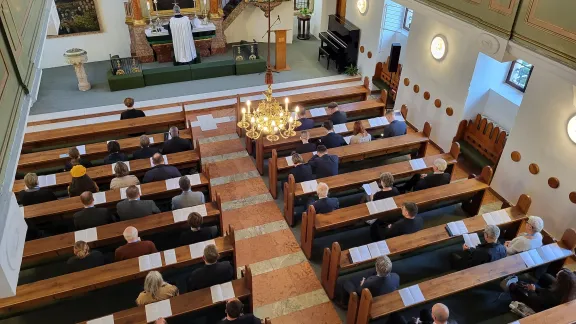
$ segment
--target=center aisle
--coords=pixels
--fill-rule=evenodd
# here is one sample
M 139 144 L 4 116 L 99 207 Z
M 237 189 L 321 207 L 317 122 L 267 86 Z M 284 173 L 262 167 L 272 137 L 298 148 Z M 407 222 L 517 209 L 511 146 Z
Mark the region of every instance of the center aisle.
M 223 204 L 223 228 L 233 225 L 236 232 L 236 251 L 239 270 L 250 264 L 254 277 L 253 306 L 255 315 L 261 318 L 270 317 L 274 324 L 323 324 L 342 323 L 331 302 L 328 298 L 308 261 L 305 257 L 279 209 L 269 193 L 268 189 L 258 173 L 255 166 L 235 132 L 235 122 L 231 121 L 204 128 L 193 126 L 194 138 L 199 140 L 200 149 L 203 165 L 208 165 L 213 195 L 220 194 Z M 215 118 L 235 115 L 231 109 L 224 109 L 210 113 Z M 192 121 L 198 121 L 197 116 L 187 116 Z

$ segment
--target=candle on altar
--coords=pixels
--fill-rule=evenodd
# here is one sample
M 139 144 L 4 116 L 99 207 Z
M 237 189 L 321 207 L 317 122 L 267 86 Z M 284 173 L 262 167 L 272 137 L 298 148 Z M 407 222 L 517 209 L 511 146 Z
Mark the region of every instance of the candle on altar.
M 250 106 L 251 102 L 249 100 L 246 102 L 247 106 L 247 112 L 250 113 Z
M 288 107 L 289 99 L 287 98 L 285 98 L 285 107 L 286 113 L 288 111 Z
M 149 13 L 150 11 L 150 4 L 151 3 L 147 2 L 147 7 Z

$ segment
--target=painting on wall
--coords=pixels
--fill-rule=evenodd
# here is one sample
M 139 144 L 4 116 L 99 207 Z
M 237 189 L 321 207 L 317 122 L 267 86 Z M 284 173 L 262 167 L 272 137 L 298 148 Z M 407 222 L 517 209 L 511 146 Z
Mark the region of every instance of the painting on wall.
M 60 26 L 57 36 L 50 36 L 53 37 L 60 37 L 81 35 L 101 32 L 101 25 L 98 14 L 96 0 L 55 0 L 55 4 L 60 21 Z

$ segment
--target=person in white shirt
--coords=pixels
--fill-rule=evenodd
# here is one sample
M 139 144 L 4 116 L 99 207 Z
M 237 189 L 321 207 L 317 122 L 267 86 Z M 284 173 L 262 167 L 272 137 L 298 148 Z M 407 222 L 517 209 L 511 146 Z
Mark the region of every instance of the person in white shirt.
M 177 4 L 174 7 L 174 15 L 170 20 L 170 32 L 172 36 L 175 60 L 177 63 L 184 64 L 191 63 L 197 56 L 192 31 L 192 25 L 190 19 L 186 16 L 181 15 L 180 8 Z
M 350 140 L 350 144 L 354 144 L 363 143 L 371 141 L 371 136 L 365 129 L 361 121 L 356 121 L 354 124 L 353 135 Z
M 526 224 L 526 232 L 520 234 L 515 238 L 511 241 L 506 241 L 504 244 L 506 248 L 508 255 L 511 255 L 537 248 L 543 245 L 542 239 L 543 239 L 541 232 L 543 230 L 544 224 L 543 220 L 539 217 L 535 216 L 530 216 Z

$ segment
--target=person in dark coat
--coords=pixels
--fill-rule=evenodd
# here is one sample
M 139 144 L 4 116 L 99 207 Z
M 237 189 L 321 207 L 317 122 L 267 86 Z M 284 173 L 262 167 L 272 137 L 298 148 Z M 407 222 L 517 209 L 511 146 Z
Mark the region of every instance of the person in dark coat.
M 191 150 L 193 150 L 193 146 L 191 141 L 187 139 L 179 138 L 179 131 L 177 127 L 173 126 L 169 130 L 169 134 L 171 138 L 164 142 L 162 150 L 162 154 L 171 154 Z
M 451 261 L 453 268 L 460 270 L 495 261 L 503 258 L 507 256 L 506 248 L 501 244 L 498 241 L 500 230 L 497 225 L 487 225 L 484 230 L 484 238 L 487 243 L 480 244 L 476 247 L 470 247 L 465 244 L 463 246 L 463 251 L 454 253 L 451 256 Z
M 368 288 L 373 297 L 379 296 L 390 293 L 398 289 L 400 284 L 400 278 L 397 273 L 392 273 L 392 262 L 388 256 L 381 256 L 375 259 L 375 272 L 367 278 L 363 278 L 359 283 L 352 280 L 345 281 L 343 286 L 344 290 L 344 293 L 341 299 L 342 303 L 347 304 L 350 294 L 354 292 L 361 296 L 363 289 Z
M 330 117 L 330 121 L 335 125 L 339 124 L 343 124 L 347 122 L 347 117 L 345 112 L 339 111 L 338 105 L 336 102 L 332 102 L 327 106 L 328 112 L 331 116 Z
M 70 197 L 80 196 L 83 192 L 88 191 L 95 193 L 99 191 L 99 186 L 85 173 L 87 172 L 86 168 L 81 165 L 75 165 L 70 171 L 72 179 L 68 188 L 68 192 Z
M 416 191 L 435 187 L 443 185 L 449 184 L 451 180 L 451 174 L 444 171 L 447 169 L 447 162 L 444 160 L 439 158 L 434 161 L 433 166 L 433 174 L 417 174 L 411 177 L 404 185 L 401 189 L 401 192 Z
M 211 244 L 205 247 L 203 259 L 205 263 L 203 267 L 193 271 L 187 280 L 187 291 L 189 292 L 228 282 L 233 279 L 233 266 L 227 261 L 218 262 L 219 254 L 215 245 Z
M 202 227 L 203 219 L 201 215 L 197 212 L 193 212 L 188 215 L 187 221 L 189 228 L 182 232 L 180 236 L 180 246 L 188 245 L 209 240 L 214 238 L 214 234 L 211 227 Z
M 133 98 L 126 98 L 125 100 L 124 98 L 124 103 L 127 108 L 127 110 L 123 111 L 120 118 L 121 120 L 137 118 L 144 117 L 146 116 L 144 112 L 140 110 L 134 108 L 134 104 L 135 102 Z
M 302 144 L 298 144 L 295 150 L 297 153 L 301 154 L 316 151 L 317 147 L 315 143 L 309 143 L 309 138 L 310 136 L 308 131 L 302 131 L 300 135 L 300 138 L 302 142 Z
M 393 110 L 386 111 L 385 117 L 389 123 L 384 129 L 383 136 L 385 138 L 399 136 L 407 134 L 407 127 L 405 121 L 395 120 L 395 114 Z
M 261 324 L 262 320 L 256 317 L 252 314 L 247 314 L 243 313 L 243 305 L 241 301 L 236 298 L 228 300 L 226 304 L 226 317 L 217 323 L 220 324 L 225 324 L 229 323 L 238 324 Z
M 147 135 L 143 135 L 141 136 L 140 137 L 140 144 L 141 148 L 134 152 L 133 155 L 133 159 L 143 159 L 152 157 L 154 154 L 158 152 L 158 148 L 150 147 L 150 137 Z
M 345 140 L 341 135 L 334 132 L 333 127 L 332 121 L 325 121 L 322 126 L 326 129 L 327 133 L 326 135 L 320 138 L 320 142 L 325 146 L 328 148 L 333 148 L 347 145 L 346 141 Z
M 165 165 L 163 157 L 160 153 L 156 153 L 152 158 L 152 162 L 154 165 L 154 167 L 146 172 L 143 178 L 143 183 L 147 183 L 152 182 L 165 180 L 175 178 L 179 178 L 182 176 L 180 172 L 176 167 L 169 165 Z
M 153 200 L 140 200 L 140 191 L 138 187 L 133 185 L 126 188 L 126 199 L 119 202 L 116 206 L 118 217 L 121 221 L 133 219 L 148 216 L 153 214 L 157 214 L 161 212 Z
M 77 230 L 81 230 L 99 226 L 109 224 L 115 221 L 112 213 L 106 208 L 102 208 L 94 207 L 94 200 L 92 192 L 86 191 L 80 195 L 80 199 L 83 205 L 84 205 L 84 209 L 74 214 L 73 217 L 75 228 Z
M 298 127 L 293 130 L 298 131 L 306 130 L 314 128 L 314 122 L 311 118 L 306 118 L 306 109 L 303 109 L 298 111 L 298 119 L 302 124 Z
M 305 163 L 301 155 L 295 152 L 291 153 L 291 157 L 294 167 L 288 172 L 293 175 L 296 183 L 300 183 L 305 181 L 314 180 L 315 178 L 314 174 L 313 174 L 311 166 L 309 164 Z
M 106 259 L 104 255 L 99 251 L 95 250 L 91 251 L 87 243 L 83 241 L 77 241 L 74 245 L 74 256 L 73 256 L 67 260 L 67 269 L 69 273 L 86 270 L 106 264 Z
M 441 303 L 437 303 L 433 305 L 432 309 L 421 309 L 418 318 L 414 318 L 407 320 L 402 316 L 397 313 L 393 313 L 387 323 L 394 324 L 457 324 L 457 322 L 449 318 L 449 310 L 447 306 Z
M 120 144 L 116 141 L 110 141 L 107 143 L 107 147 L 109 154 L 108 156 L 104 158 L 104 164 L 113 164 L 119 161 L 128 161 L 128 157 L 124 153 L 120 152 Z
M 57 198 L 53 192 L 49 189 L 39 187 L 38 180 L 38 176 L 34 173 L 29 173 L 24 176 L 25 189 L 20 191 L 18 194 L 18 199 L 20 204 L 26 206 L 43 203 L 51 201 L 57 200 Z
M 322 145 L 317 146 L 317 155 L 314 155 L 308 162 L 312 169 L 317 179 L 325 177 L 337 175 L 338 173 L 338 162 L 339 164 L 338 156 L 329 154 L 328 153 L 326 146 Z
M 546 288 L 542 288 L 526 282 L 519 282 L 510 284 L 509 289 L 512 300 L 521 302 L 525 304 L 536 312 L 540 312 L 553 307 L 576 300 L 576 274 L 568 269 L 564 268 L 557 273 L 555 278 L 549 276 L 550 286 Z
M 396 196 L 400 194 L 397 188 L 394 187 L 394 179 L 393 175 L 389 172 L 385 172 L 380 175 L 379 181 L 381 189 L 377 192 L 372 195 L 371 198 L 372 201 L 375 201 L 392 197 Z
M 373 241 L 378 241 L 407 234 L 415 233 L 423 228 L 423 220 L 421 216 L 417 215 L 418 211 L 418 208 L 416 204 L 412 202 L 406 202 L 401 206 L 402 214 L 402 218 L 391 224 L 387 224 L 379 219 L 371 225 L 370 232 Z
M 70 160 L 65 163 L 64 171 L 70 171 L 74 165 L 81 165 L 85 167 L 86 168 L 92 167 L 93 165 L 91 161 L 81 158 L 80 152 L 79 151 L 76 146 L 71 148 L 69 148 L 68 155 L 70 159 Z
M 327 184 L 320 182 L 317 186 L 317 194 L 319 199 L 313 203 L 314 208 L 317 214 L 322 214 L 329 213 L 339 208 L 339 202 L 337 198 L 328 198 L 329 188 Z

